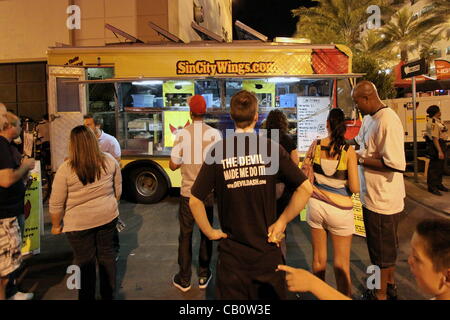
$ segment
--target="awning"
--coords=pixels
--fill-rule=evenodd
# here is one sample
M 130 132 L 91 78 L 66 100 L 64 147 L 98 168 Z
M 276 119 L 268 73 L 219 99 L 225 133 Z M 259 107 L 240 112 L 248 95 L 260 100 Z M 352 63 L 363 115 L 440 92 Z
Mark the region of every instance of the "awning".
M 203 40 L 208 40 L 220 42 L 225 42 L 225 39 L 221 36 L 201 26 L 193 21 L 191 22 L 191 26 L 197 33 L 201 38 Z
M 401 69 L 402 67 L 405 63 L 404 61 L 400 61 L 400 63 L 394 67 L 394 75 L 395 79 L 394 82 L 394 86 L 398 88 L 403 87 L 407 88 L 407 87 L 411 88 L 412 84 L 412 78 L 402 79 L 401 73 Z M 425 77 L 421 76 L 417 76 L 416 79 L 416 84 L 418 84 L 422 82 L 427 80 Z
M 167 77 L 156 77 L 134 78 L 114 78 L 98 80 L 80 80 L 82 81 L 70 80 L 62 81 L 62 83 L 75 84 L 114 83 L 134 82 L 145 81 L 160 80 L 164 81 L 169 80 L 197 80 L 220 79 L 233 79 L 237 78 L 242 79 L 280 78 L 285 78 L 279 76 L 269 76 L 265 75 L 261 76 L 233 76 L 223 75 L 218 75 L 213 77 L 198 77 L 200 76 L 192 77 L 181 77 L 183 76 L 166 78 Z M 289 75 L 285 77 L 286 78 L 311 79 L 311 80 L 320 79 L 340 79 L 355 78 L 359 78 L 365 75 L 361 73 L 350 73 L 346 74 L 319 74 L 297 75 Z
M 448 80 L 427 80 L 422 82 L 418 82 L 416 85 L 416 91 L 418 92 L 422 92 L 440 90 L 450 90 L 450 79 L 446 79 Z M 404 89 L 404 93 L 408 93 L 412 92 L 412 90 L 411 86 Z
M 236 32 L 239 40 L 258 40 L 263 42 L 267 42 L 268 38 L 268 37 L 260 33 L 248 26 L 238 20 L 235 23 Z

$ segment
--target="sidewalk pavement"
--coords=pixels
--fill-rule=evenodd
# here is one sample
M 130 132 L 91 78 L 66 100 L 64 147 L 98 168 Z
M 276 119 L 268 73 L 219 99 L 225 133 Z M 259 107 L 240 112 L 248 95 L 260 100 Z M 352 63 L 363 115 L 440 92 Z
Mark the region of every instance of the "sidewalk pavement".
M 426 178 L 422 175 L 418 175 L 418 182 L 414 182 L 413 176 L 408 172 L 405 176 L 405 182 L 406 194 L 408 198 L 421 204 L 431 209 L 436 210 L 442 213 L 446 214 L 450 216 L 450 192 L 442 192 L 442 196 L 438 196 L 430 193 L 427 187 Z M 450 176 L 443 176 L 443 185 L 450 188 Z
M 159 203 L 150 205 L 136 204 L 121 200 L 120 207 L 121 217 L 127 226 L 120 235 L 121 246 L 117 268 L 118 300 L 215 300 L 215 279 L 217 259 L 217 243 L 214 243 L 211 270 L 214 276 L 208 288 L 204 290 L 198 289 L 196 271 L 198 264 L 198 254 L 200 239 L 199 231 L 195 231 L 193 236 L 192 289 L 184 294 L 172 285 L 172 277 L 179 270 L 177 261 L 179 228 L 178 217 L 179 195 L 171 195 Z M 34 292 L 36 300 L 77 300 L 77 291 L 68 289 L 67 282 L 70 278 L 66 268 L 72 264 L 73 256 L 69 243 L 64 235 L 55 236 L 50 234 L 51 225 L 47 207 L 45 210 L 45 233 L 41 238 L 41 253 L 28 259 L 20 280 L 23 292 Z M 413 183 L 411 178 L 405 178 L 406 190 L 408 196 L 405 200 L 405 211 L 407 215 L 399 226 L 399 247 L 396 276 L 400 296 L 402 300 L 430 299 L 417 286 L 408 264 L 408 257 L 410 253 L 410 240 L 418 222 L 426 218 L 437 216 L 446 216 L 450 218 L 450 192 L 441 197 L 428 193 L 424 182 L 417 184 Z M 287 265 L 311 270 L 312 250 L 310 229 L 307 223 L 296 218 L 287 226 Z M 365 238 L 354 235 L 352 240 L 351 257 L 351 272 L 353 297 L 358 298 L 365 289 L 368 275 L 367 268 L 371 264 Z M 327 282 L 336 287 L 333 265 L 333 246 L 329 240 L 327 247 Z M 300 294 L 302 300 L 316 299 L 309 294 Z M 220 227 L 216 209 L 214 227 Z M 445 177 L 445 185 L 450 186 L 450 177 Z M 297 300 L 296 296 L 290 292 L 288 299 Z

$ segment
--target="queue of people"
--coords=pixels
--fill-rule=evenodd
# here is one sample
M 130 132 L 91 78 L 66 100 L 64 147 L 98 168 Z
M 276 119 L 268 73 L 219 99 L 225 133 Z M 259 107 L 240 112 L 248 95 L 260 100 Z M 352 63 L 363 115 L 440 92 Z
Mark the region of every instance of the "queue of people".
M 257 134 L 255 128 L 258 121 L 258 102 L 254 93 L 243 90 L 231 98 L 230 114 L 235 124 L 235 131 L 222 139 L 219 132 L 205 124 L 206 102 L 202 96 L 193 96 L 189 101 L 192 124 L 177 133 L 169 164 L 172 170 L 181 170 L 182 184 L 179 211 L 179 239 L 178 256 L 179 272 L 172 277 L 172 284 L 184 293 L 191 289 L 192 236 L 194 224 L 198 224 L 201 234 L 199 256 L 198 285 L 201 290 L 207 288 L 211 279 L 212 241 L 219 241 L 216 274 L 216 298 L 229 300 L 266 299 L 286 299 L 287 290 L 298 292 L 310 291 L 320 299 L 351 299 L 352 285 L 350 270 L 350 253 L 354 226 L 352 193 L 360 193 L 369 255 L 372 263 L 381 269 L 380 288 L 365 291 L 361 299 L 372 300 L 397 299 L 397 288 L 394 275 L 398 248 L 398 225 L 405 216 L 404 205 L 405 190 L 403 175 L 406 166 L 402 126 L 396 113 L 382 104 L 373 82 L 363 81 L 357 84 L 352 93 L 353 100 L 365 118 L 358 136 L 352 141 L 345 141 L 344 113 L 338 108 L 331 110 L 326 123 L 328 136 L 313 142 L 300 169 L 296 145 L 288 136 L 286 119 L 282 112 L 275 110 L 270 113 L 265 123 L 266 135 Z M 118 204 L 122 190 L 120 164 L 120 147 L 115 139 L 101 130 L 101 123 L 89 114 L 82 125 L 71 130 L 68 157 L 56 172 L 49 208 L 52 220 L 52 234 L 65 233 L 74 253 L 74 259 L 81 271 L 81 286 L 78 299 L 95 300 L 96 278 L 96 265 L 99 271 L 101 299 L 114 299 L 116 291 L 116 264 L 118 253 Z M 0 299 L 4 299 L 9 276 L 20 266 L 20 231 L 18 217 L 23 210 L 24 185 L 21 180 L 35 164 L 33 159 L 18 161 L 11 152 L 10 141 L 20 134 L 17 119 L 5 116 L 0 104 L 0 153 L 11 155 L 0 162 Z M 420 288 L 438 299 L 450 299 L 450 246 L 448 221 L 426 221 L 419 224 L 411 242 L 412 252 L 408 262 Z M 312 274 L 307 271 L 286 266 L 285 228 L 306 206 L 312 241 Z M 337 290 L 325 283 L 328 234 L 333 243 L 333 260 Z M 213 228 L 213 203 L 216 197 L 220 229 Z M 432 140 L 436 130 L 430 128 Z

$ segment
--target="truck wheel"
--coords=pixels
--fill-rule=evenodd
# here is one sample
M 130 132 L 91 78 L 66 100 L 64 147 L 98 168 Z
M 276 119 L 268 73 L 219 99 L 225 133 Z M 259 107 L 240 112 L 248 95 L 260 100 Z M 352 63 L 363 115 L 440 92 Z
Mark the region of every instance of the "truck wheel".
M 134 169 L 130 172 L 129 179 L 129 189 L 128 191 L 131 196 L 137 203 L 150 204 L 159 202 L 167 193 L 168 189 L 168 184 L 165 177 L 156 169 L 151 167 L 142 167 Z

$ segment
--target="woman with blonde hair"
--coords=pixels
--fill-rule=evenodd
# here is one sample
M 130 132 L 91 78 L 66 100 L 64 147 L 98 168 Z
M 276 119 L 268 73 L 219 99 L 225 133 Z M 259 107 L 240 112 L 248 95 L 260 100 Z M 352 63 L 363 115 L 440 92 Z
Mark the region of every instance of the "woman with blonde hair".
M 100 152 L 97 140 L 93 132 L 84 126 L 77 126 L 70 133 L 69 157 L 57 170 L 53 184 L 49 210 L 52 218 L 52 234 L 65 233 L 73 250 L 75 263 L 81 269 L 81 287 L 79 294 L 79 300 L 94 300 L 96 284 L 96 261 L 98 264 L 100 283 L 100 293 L 103 300 L 114 299 L 116 276 L 115 253 L 113 246 L 113 238 L 118 216 L 118 201 L 121 195 L 121 172 L 117 162 L 110 154 Z

